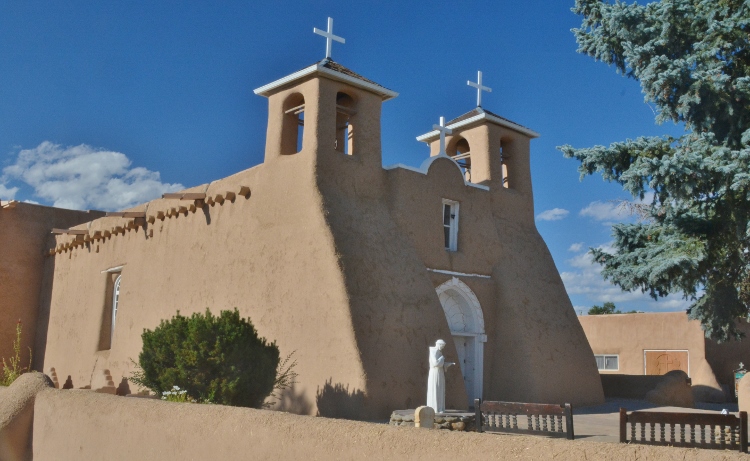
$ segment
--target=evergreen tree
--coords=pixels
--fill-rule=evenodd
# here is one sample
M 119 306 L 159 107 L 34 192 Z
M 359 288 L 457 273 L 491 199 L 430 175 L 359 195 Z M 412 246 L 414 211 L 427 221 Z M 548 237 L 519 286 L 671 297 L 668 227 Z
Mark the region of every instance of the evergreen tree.
M 560 147 L 565 156 L 579 160 L 581 177 L 600 172 L 605 180 L 617 182 L 635 197 L 643 199 L 647 192 L 655 193 L 650 203 L 635 206 L 640 222 L 616 224 L 613 228 L 615 254 L 592 248 L 595 260 L 603 265 L 602 275 L 624 289 L 648 292 L 654 299 L 678 292 L 693 301 L 688 311 L 691 318 L 700 320 L 708 336 L 720 341 L 740 337 L 735 320 L 748 317 L 750 306 L 750 48 L 750 2 L 739 0 L 663 0 L 642 5 L 598 0 L 577 0 L 573 12 L 583 16 L 582 27 L 573 30 L 581 52 L 613 66 L 625 76 L 639 80 L 646 100 L 658 107 L 657 122 L 671 121 L 684 124 L 687 132 L 681 137 L 643 137 L 579 150 L 568 145 Z

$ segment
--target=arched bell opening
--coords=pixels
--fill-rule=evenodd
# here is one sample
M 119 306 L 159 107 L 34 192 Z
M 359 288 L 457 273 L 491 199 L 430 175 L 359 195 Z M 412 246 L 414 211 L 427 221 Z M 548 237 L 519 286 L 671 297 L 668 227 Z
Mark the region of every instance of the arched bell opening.
M 356 113 L 356 103 L 354 98 L 350 95 L 344 92 L 338 92 L 336 98 L 336 130 L 335 147 L 336 151 L 340 152 L 346 155 L 353 155 L 354 151 L 354 125 Z
M 283 105 L 284 114 L 282 124 L 282 132 L 281 155 L 289 155 L 301 152 L 304 142 L 304 119 L 305 103 L 304 96 L 300 93 L 293 93 L 287 97 Z
M 511 141 L 502 137 L 501 141 L 500 154 L 502 184 L 504 188 L 509 189 L 513 187 L 513 169 L 512 159 L 507 148 Z
M 471 182 L 471 151 L 469 143 L 466 139 L 456 134 L 451 140 L 446 148 L 446 152 L 460 167 L 466 181 Z

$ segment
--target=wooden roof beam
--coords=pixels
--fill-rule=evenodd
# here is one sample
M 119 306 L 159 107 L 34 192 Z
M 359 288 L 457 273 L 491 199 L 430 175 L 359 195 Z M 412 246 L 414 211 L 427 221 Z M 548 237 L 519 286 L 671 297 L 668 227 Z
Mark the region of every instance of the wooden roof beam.
M 166 193 L 162 195 L 162 199 L 168 199 L 189 200 L 203 200 L 207 197 L 205 193 Z
M 108 217 L 113 217 L 134 218 L 146 218 L 146 211 L 126 211 L 124 212 L 107 212 L 106 215 Z
M 52 234 L 61 235 L 86 235 L 90 232 L 89 231 L 84 229 L 63 229 L 53 228 L 51 232 Z

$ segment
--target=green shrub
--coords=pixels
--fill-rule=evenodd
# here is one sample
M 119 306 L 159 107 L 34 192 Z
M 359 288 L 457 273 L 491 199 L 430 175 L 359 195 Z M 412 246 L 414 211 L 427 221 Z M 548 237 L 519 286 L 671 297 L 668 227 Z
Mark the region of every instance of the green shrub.
M 273 391 L 279 359 L 279 350 L 275 343 L 267 343 L 265 338 L 259 338 L 255 329 L 249 319 L 242 319 L 237 311 L 223 311 L 217 316 L 213 316 L 207 308 L 205 315 L 197 313 L 187 318 L 179 314 L 167 321 L 163 320 L 153 331 L 145 329 L 142 335 L 143 345 L 138 364 L 141 369 L 129 379 L 134 383 L 147 388 L 160 396 L 178 386 L 187 392 L 187 396 L 199 402 L 207 402 L 227 405 L 260 408 L 264 400 Z
M 20 353 L 21 348 L 22 326 L 21 320 L 18 320 L 16 327 L 16 338 L 13 343 L 14 357 L 13 355 L 6 364 L 5 358 L 2 358 L 3 373 L 0 376 L 0 385 L 5 386 L 9 386 L 22 374 L 29 371 L 31 369 L 32 353 L 31 348 L 29 348 L 29 367 L 21 367 L 20 362 L 21 358 Z

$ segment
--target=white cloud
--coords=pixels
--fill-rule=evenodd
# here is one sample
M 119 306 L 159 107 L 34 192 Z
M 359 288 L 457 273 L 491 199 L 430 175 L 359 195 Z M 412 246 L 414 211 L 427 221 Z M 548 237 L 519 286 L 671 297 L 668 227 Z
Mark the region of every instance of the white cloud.
M 13 200 L 18 190 L 18 187 L 8 187 L 1 182 L 0 183 L 0 200 L 6 201 Z
M 547 210 L 540 213 L 536 216 L 536 219 L 542 221 L 554 221 L 564 219 L 569 213 L 569 211 L 564 209 L 558 208 Z
M 83 144 L 71 147 L 65 147 L 46 141 L 35 148 L 20 151 L 15 163 L 3 169 L 4 176 L 0 179 L 0 183 L 7 183 L 12 180 L 24 182 L 34 189 L 34 195 L 60 208 L 113 210 L 124 209 L 157 198 L 163 193 L 183 189 L 182 184 L 170 184 L 161 182 L 159 173 L 140 167 L 131 168 L 131 162 L 125 154 L 96 148 Z
M 637 310 L 650 311 L 669 311 L 684 310 L 690 305 L 690 301 L 686 301 L 679 295 L 671 295 L 656 302 L 646 294 L 638 290 L 634 292 L 626 292 L 617 286 L 603 279 L 601 274 L 602 266 L 594 262 L 592 256 L 588 251 L 577 255 L 566 262 L 575 269 L 561 272 L 561 277 L 569 295 L 575 295 L 583 297 L 591 303 L 600 305 L 605 302 L 614 302 L 621 311 Z M 614 251 L 610 244 L 599 247 L 608 252 Z
M 590 217 L 597 221 L 617 221 L 629 216 L 628 210 L 622 203 L 614 202 L 608 202 L 594 201 L 580 211 L 578 215 L 583 216 Z
M 582 250 L 583 248 L 584 243 L 582 242 L 577 242 L 579 243 L 574 243 L 569 246 L 568 251 L 573 252 L 578 252 Z

